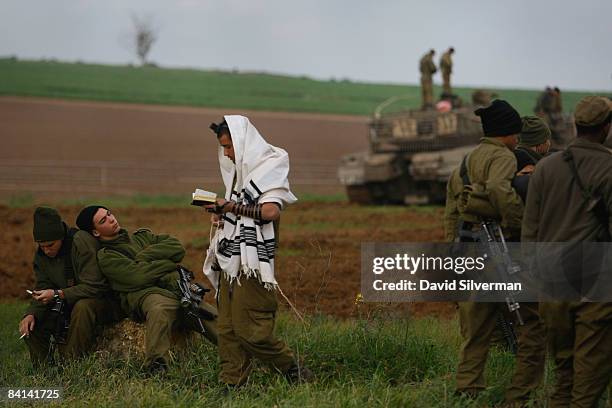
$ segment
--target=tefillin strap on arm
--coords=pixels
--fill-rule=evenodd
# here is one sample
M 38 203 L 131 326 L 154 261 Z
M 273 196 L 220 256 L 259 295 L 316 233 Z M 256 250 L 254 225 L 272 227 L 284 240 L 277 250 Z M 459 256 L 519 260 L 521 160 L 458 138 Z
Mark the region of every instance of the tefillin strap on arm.
M 247 205 L 234 203 L 230 210 L 233 214 L 247 217 L 252 218 L 258 220 L 262 220 L 262 214 L 261 210 L 262 206 L 261 204 L 253 204 Z

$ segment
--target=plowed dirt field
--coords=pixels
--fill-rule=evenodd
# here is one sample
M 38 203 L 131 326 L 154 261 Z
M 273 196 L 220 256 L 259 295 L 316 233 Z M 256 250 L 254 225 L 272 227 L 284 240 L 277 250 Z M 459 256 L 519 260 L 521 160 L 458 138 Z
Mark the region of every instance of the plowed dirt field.
M 402 304 L 354 304 L 360 289 L 360 250 L 362 241 L 392 242 L 413 241 L 439 241 L 443 240 L 442 209 L 389 207 L 362 207 L 341 203 L 309 203 L 297 204 L 284 211 L 281 224 L 280 245 L 276 266 L 277 278 L 284 293 L 301 313 L 321 313 L 344 317 L 383 312 L 385 316 L 404 316 L 408 314 L 432 314 L 436 316 L 454 316 L 454 306 L 442 303 Z M 193 207 L 160 209 L 124 208 L 114 210 L 122 226 L 130 230 L 145 226 L 159 233 L 169 233 L 180 239 L 188 252 L 183 263 L 198 274 L 201 280 L 205 279 L 200 272 L 210 230 L 209 216 L 200 209 Z M 4 225 L 0 240 L 0 298 L 27 298 L 25 290 L 33 286 L 31 262 L 35 247 L 32 237 L 32 208 L 5 208 L 0 208 L 0 216 Z M 58 208 L 64 218 L 72 224 L 79 210 L 77 206 L 63 206 Z

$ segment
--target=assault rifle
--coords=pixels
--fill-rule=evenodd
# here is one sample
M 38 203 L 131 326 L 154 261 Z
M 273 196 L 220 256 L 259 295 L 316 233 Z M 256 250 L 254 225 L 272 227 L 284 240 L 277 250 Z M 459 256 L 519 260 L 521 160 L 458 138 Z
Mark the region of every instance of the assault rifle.
M 507 245 L 501 228 L 497 222 L 492 220 L 485 220 L 480 222 L 480 230 L 476 233 L 478 242 L 486 246 L 485 258 L 491 259 L 495 264 L 496 271 L 499 280 L 510 284 L 515 282 L 514 276 L 521 271 L 520 266 L 514 263 L 510 257 Z M 520 304 L 515 298 L 516 291 L 507 291 L 505 298 L 505 302 L 510 313 L 514 313 L 519 325 L 524 324 L 520 311 Z
M 208 320 L 214 320 L 215 316 L 203 309 L 199 307 L 205 295 L 210 289 L 206 288 L 200 284 L 193 281 L 194 275 L 191 271 L 181 265 L 177 265 L 177 270 L 179 274 L 178 285 L 181 293 L 180 304 L 184 309 L 188 316 L 192 317 L 197 322 L 200 333 L 204 335 L 206 331 L 201 319 Z
M 511 283 L 514 281 L 514 275 L 522 270 L 520 266 L 514 263 L 511 259 L 502 229 L 496 221 L 487 220 L 480 222 L 480 228 L 478 232 L 474 233 L 475 240 L 485 246 L 485 257 L 492 260 L 495 264 L 497 274 L 497 278 L 504 282 Z M 497 316 L 497 325 L 501 332 L 506 342 L 509 351 L 516 355 L 518 349 L 518 342 L 513 322 L 506 318 L 504 312 L 500 310 Z M 505 298 L 505 302 L 509 312 L 515 314 L 518 324 L 522 326 L 524 323 L 520 311 L 520 304 L 515 298 L 515 292 L 508 291 Z
M 60 298 L 56 298 L 52 307 L 51 312 L 57 313 L 57 316 L 55 328 L 52 334 L 53 339 L 56 344 L 65 344 L 70 323 L 70 318 L 68 308 L 65 300 Z
M 53 332 L 52 330 L 49 346 L 48 361 L 50 365 L 54 365 L 54 356 L 57 345 L 61 344 L 62 345 L 66 344 L 67 337 L 70 324 L 70 312 L 67 304 L 65 300 L 58 297 L 56 297 L 50 311 L 55 314 L 55 326 Z
M 496 321 L 497 326 L 500 330 L 506 342 L 507 348 L 512 354 L 516 355 L 518 350 L 518 342 L 516 334 L 514 328 L 513 322 L 507 319 L 502 310 L 499 310 Z

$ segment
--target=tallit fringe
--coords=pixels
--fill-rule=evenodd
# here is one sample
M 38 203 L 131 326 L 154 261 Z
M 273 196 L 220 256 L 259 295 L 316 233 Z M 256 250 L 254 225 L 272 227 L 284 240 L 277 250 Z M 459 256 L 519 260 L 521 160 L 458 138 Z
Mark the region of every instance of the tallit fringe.
M 254 269 L 250 268 L 246 265 L 241 265 L 241 269 L 237 275 L 233 277 L 226 273 L 223 273 L 225 279 L 229 281 L 230 285 L 235 281 L 236 281 L 238 285 L 241 285 L 240 278 L 244 276 L 248 279 L 252 278 L 256 278 L 260 284 L 262 284 L 266 290 L 271 291 L 278 290 L 278 284 L 270 282 L 262 282 L 260 273 L 258 269 Z

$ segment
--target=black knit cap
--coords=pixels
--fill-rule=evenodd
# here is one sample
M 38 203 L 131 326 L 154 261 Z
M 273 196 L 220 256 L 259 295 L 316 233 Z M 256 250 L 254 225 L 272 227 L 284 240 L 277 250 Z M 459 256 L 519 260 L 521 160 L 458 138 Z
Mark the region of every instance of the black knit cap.
M 94 230 L 94 225 L 93 218 L 95 214 L 100 208 L 107 210 L 109 209 L 105 207 L 100 205 L 92 205 L 82 209 L 78 215 L 76 220 L 76 224 L 79 229 L 86 231 L 90 233 Z
M 512 135 L 521 133 L 522 125 L 522 121 L 520 116 L 516 110 L 507 102 L 503 100 L 495 99 L 489 107 L 477 109 L 474 113 L 481 118 L 482 125 L 485 136 L 492 137 Z
M 34 216 L 33 234 L 35 242 L 43 242 L 61 240 L 65 237 L 65 228 L 60 216 L 55 209 L 48 207 L 38 207 L 35 209 Z

